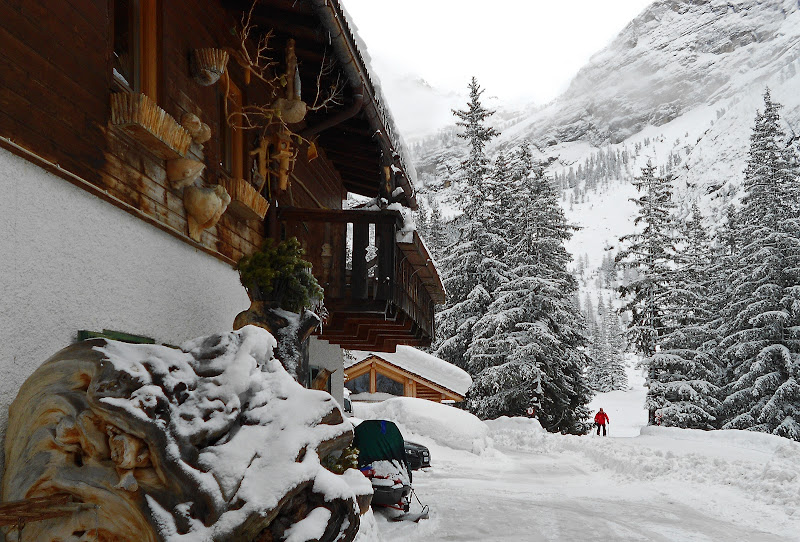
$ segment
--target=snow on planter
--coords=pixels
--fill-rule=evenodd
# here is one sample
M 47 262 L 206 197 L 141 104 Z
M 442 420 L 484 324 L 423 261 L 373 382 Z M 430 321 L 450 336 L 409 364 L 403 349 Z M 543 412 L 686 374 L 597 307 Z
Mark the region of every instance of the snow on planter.
M 355 404 L 356 415 L 364 419 L 388 419 L 399 425 L 404 435 L 408 432 L 430 438 L 441 445 L 474 453 L 480 453 L 492 445 L 487 425 L 469 412 L 447 405 L 410 397 L 397 397 L 375 404 Z
M 352 540 L 360 524 L 355 492 L 371 491 L 352 482 L 352 473 L 340 476 L 321 468 L 320 458 L 339 451 L 352 441 L 352 424 L 342 419 L 338 405 L 328 393 L 302 388 L 272 355 L 277 341 L 264 329 L 248 326 L 238 331 L 195 339 L 176 349 L 158 345 L 135 345 L 102 339 L 85 341 L 66 348 L 45 362 L 24 384 L 11 408 L 5 446 L 6 461 L 1 500 L 8 501 L 67 492 L 83 502 L 99 504 L 97 521 L 102 539 L 153 541 L 249 541 L 261 538 L 299 540 L 308 535 L 321 540 Z M 68 517 L 27 524 L 23 538 L 33 540 L 69 539 L 72 532 L 95 530 L 95 512 L 91 510 Z

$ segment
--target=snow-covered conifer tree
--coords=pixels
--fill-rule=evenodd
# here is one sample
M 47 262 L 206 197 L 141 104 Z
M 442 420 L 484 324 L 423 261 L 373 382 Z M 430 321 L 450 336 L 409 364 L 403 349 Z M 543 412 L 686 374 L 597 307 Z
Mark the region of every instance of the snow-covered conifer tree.
M 744 188 L 746 192 L 736 219 L 737 246 L 732 261 L 735 265 L 729 278 L 728 305 L 725 309 L 720 347 L 727 365 L 727 395 L 723 404 L 724 428 L 747 429 L 768 432 L 800 441 L 800 215 L 798 211 L 797 189 L 799 184 L 796 157 L 786 145 L 784 132 L 780 124 L 779 107 L 766 91 L 764 112 L 757 113 L 745 174 Z
M 632 201 L 638 206 L 638 214 L 634 222 L 639 230 L 620 239 L 623 247 L 616 259 L 623 267 L 638 271 L 638 278 L 620 288 L 620 292 L 628 300 L 623 309 L 630 312 L 631 318 L 628 328 L 628 340 L 645 359 L 644 364 L 655 353 L 658 341 L 667 331 L 665 319 L 666 286 L 670 273 L 670 263 L 673 257 L 673 218 L 671 212 L 674 207 L 672 200 L 671 174 L 663 177 L 655 175 L 656 167 L 650 163 L 642 169 L 642 176 L 634 178 L 634 184 L 641 195 Z M 647 386 L 656 378 L 653 369 L 648 368 Z M 651 408 L 649 412 L 649 423 L 655 423 L 655 410 Z
M 606 307 L 606 303 L 602 297 L 598 301 L 598 316 L 591 339 L 591 345 L 587 370 L 587 382 L 593 390 L 603 392 L 625 389 L 627 385 L 627 378 L 624 365 L 624 341 L 616 312 Z
M 509 214 L 516 222 L 507 259 L 512 269 L 511 278 L 496 289 L 494 299 L 487 312 L 474 326 L 476 333 L 468 355 L 468 370 L 473 376 L 473 385 L 468 394 L 468 408 L 482 418 L 523 415 L 527 407 L 536 405 L 539 419 L 547 430 L 575 433 L 584 433 L 590 393 L 583 374 L 587 356 L 579 349 L 585 344 L 584 321 L 576 302 L 577 282 L 567 270 L 571 257 L 564 247 L 572 232 L 558 203 L 558 197 L 539 169 L 520 176 L 517 183 L 517 197 Z M 515 158 L 529 161 L 529 151 L 523 149 Z
M 470 146 L 470 151 L 459 172 L 460 201 L 463 213 L 455 219 L 456 237 L 454 242 L 447 247 L 439 261 L 445 287 L 448 292 L 448 304 L 437 316 L 439 327 L 437 334 L 438 340 L 434 346 L 436 355 L 460 367 L 466 367 L 468 360 L 464 357 L 472 340 L 472 326 L 464 326 L 464 321 L 473 323 L 479 319 L 497 287 L 505 281 L 507 276 L 507 267 L 504 261 L 504 242 L 493 229 L 495 207 L 493 185 L 489 181 L 488 161 L 484 151 L 486 143 L 498 133 L 493 128 L 485 126 L 486 120 L 493 112 L 484 108 L 480 99 L 483 92 L 474 77 L 470 84 L 470 99 L 465 110 L 453 110 L 454 114 L 460 119 L 457 123 L 464 131 L 458 136 L 467 140 Z
M 625 390 L 629 384 L 625 370 L 625 354 L 626 344 L 623 331 L 617 313 L 612 307 L 608 307 L 605 314 L 604 323 L 605 333 L 609 355 L 608 368 L 608 379 L 611 390 Z
M 667 331 L 658 341 L 659 350 L 646 361 L 654 377 L 650 380 L 646 403 L 649 410 L 656 410 L 663 425 L 687 428 L 710 429 L 714 427 L 719 407 L 719 365 L 714 352 L 714 334 L 709 325 L 713 316 L 710 300 L 711 279 L 709 272 L 711 261 L 711 251 L 708 238 L 699 209 L 695 205 L 689 218 L 679 223 L 675 264 L 666 283 L 664 320 L 668 322 Z
M 431 198 L 429 201 L 430 212 L 428 218 L 428 232 L 425 239 L 432 256 L 439 259 L 447 243 L 447 227 L 442 217 L 439 205 L 435 198 Z

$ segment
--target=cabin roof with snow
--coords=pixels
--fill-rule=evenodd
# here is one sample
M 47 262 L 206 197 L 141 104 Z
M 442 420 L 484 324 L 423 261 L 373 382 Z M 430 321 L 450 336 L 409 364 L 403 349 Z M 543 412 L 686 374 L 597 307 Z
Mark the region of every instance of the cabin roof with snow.
M 447 399 L 457 401 L 462 401 L 472 382 L 470 374 L 448 362 L 409 346 L 399 345 L 395 353 L 357 351 L 353 351 L 354 359 L 345 360 L 345 380 L 349 381 L 368 372 L 372 366 L 379 373 L 394 372 L 388 376 L 400 376 L 414 382 L 403 382 L 406 386 L 405 395 L 438 400 Z M 432 391 L 444 397 L 425 396 Z

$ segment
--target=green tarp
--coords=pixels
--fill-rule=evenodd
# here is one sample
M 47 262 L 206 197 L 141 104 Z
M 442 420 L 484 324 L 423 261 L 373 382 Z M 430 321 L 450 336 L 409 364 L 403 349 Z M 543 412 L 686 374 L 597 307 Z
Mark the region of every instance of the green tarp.
M 367 420 L 360 423 L 354 430 L 354 438 L 353 445 L 359 450 L 358 463 L 359 467 L 370 465 L 373 461 L 384 460 L 394 461 L 404 466 L 411 482 L 411 470 L 405 455 L 404 440 L 402 435 L 397 427 L 393 422 L 384 420 Z

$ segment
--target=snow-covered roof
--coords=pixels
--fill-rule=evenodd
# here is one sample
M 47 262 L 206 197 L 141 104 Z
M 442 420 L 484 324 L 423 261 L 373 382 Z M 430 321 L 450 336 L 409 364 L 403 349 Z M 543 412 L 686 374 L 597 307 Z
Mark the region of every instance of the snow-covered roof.
M 377 357 L 406 371 L 463 396 L 472 384 L 472 379 L 467 372 L 444 360 L 409 346 L 398 345 L 395 353 L 356 351 L 351 352 L 355 359 L 345 360 L 345 370 L 356 365 L 371 356 Z

